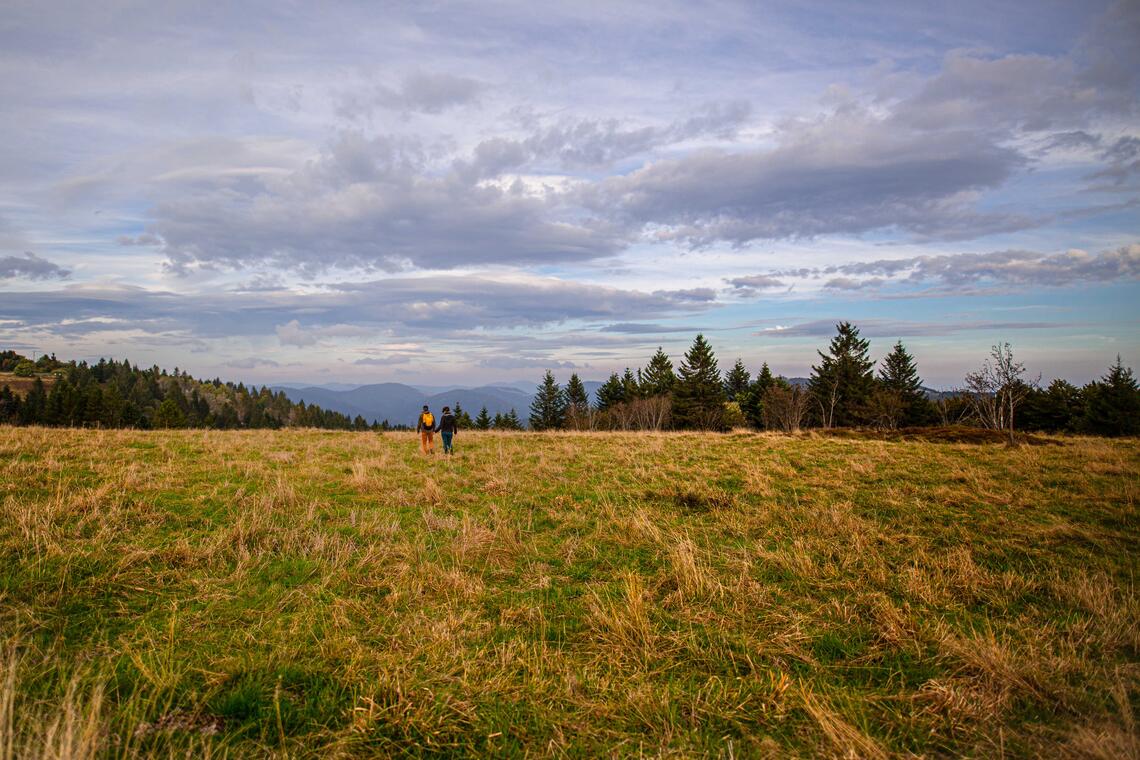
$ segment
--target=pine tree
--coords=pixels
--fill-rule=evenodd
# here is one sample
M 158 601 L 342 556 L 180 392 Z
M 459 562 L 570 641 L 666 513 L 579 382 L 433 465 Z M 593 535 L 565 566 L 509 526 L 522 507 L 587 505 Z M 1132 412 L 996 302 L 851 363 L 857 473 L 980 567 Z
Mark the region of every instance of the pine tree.
M 729 372 L 725 375 L 724 385 L 725 393 L 729 401 L 739 401 L 738 396 L 744 392 L 748 387 L 751 379 L 750 374 L 746 369 L 741 359 L 739 357 Z
M 657 351 L 647 365 L 641 377 L 641 394 L 647 398 L 667 394 L 671 392 L 676 382 L 676 376 L 674 372 L 672 362 L 659 346 Z
M 1051 432 L 1071 432 L 1079 428 L 1084 410 L 1084 398 L 1083 391 L 1064 379 L 1053 379 L 1046 390 L 1033 389 L 1026 398 L 1018 420 L 1018 426 L 1023 429 Z
M 738 397 L 742 412 L 749 424 L 758 429 L 764 427 L 763 400 L 765 392 L 775 384 L 775 380 L 766 361 L 754 380 L 742 394 Z
M 640 384 L 631 369 L 627 367 L 621 379 L 623 398 L 624 401 L 632 401 L 640 396 Z
M 1086 407 L 1083 426 L 1088 432 L 1098 435 L 1113 436 L 1132 435 L 1140 432 L 1140 391 L 1131 369 L 1124 367 L 1119 354 L 1116 362 L 1100 380 L 1089 384 L 1085 389 Z
M 872 371 L 873 364 L 868 355 L 869 341 L 859 338 L 859 329 L 847 321 L 837 325 L 837 336 L 831 340 L 828 353 L 818 352 L 822 360 L 820 366 L 813 366 L 812 376 L 809 382 L 809 390 L 815 400 L 822 424 L 826 427 L 848 426 L 857 425 L 865 420 L 865 409 L 873 388 L 874 379 Z
M 897 341 L 892 350 L 882 361 L 879 373 L 879 382 L 882 388 L 896 395 L 901 401 L 904 409 L 900 423 L 905 426 L 919 426 L 932 424 L 936 417 L 935 411 L 925 392 L 913 358 L 906 349 L 901 341 Z
M 458 401 L 456 402 L 453 408 L 453 414 L 456 420 L 456 424 L 461 428 L 470 429 L 474 424 L 472 419 L 467 411 L 462 409 Z
M 484 405 L 480 410 L 474 421 L 474 427 L 479 430 L 490 430 L 492 423 L 492 421 L 489 415 L 487 407 Z M 496 418 L 501 419 L 500 415 L 496 414 Z
M 15 396 L 8 384 L 4 384 L 0 389 L 0 424 L 9 423 L 15 423 L 18 419 L 20 400 Z
M 20 406 L 20 423 L 25 425 L 32 424 L 39 424 L 43 422 L 47 405 L 47 393 L 41 377 L 36 376 L 31 389 L 26 394 Z
M 678 374 L 678 380 L 674 388 L 673 416 L 676 427 L 717 430 L 723 429 L 725 396 L 715 356 L 710 346 L 702 334 L 698 334 L 680 366 Z
M 575 373 L 571 375 L 565 390 L 566 400 L 568 404 L 568 411 L 573 414 L 582 415 L 588 410 L 589 406 L 588 394 L 584 385 L 577 374 Z
M 547 370 L 542 383 L 538 386 L 535 397 L 531 405 L 531 410 L 529 421 L 531 429 L 536 431 L 561 429 L 565 421 L 567 409 L 567 401 L 564 393 L 553 377 L 552 371 Z
M 621 379 L 617 373 L 613 373 L 602 386 L 599 387 L 596 393 L 598 411 L 605 411 L 625 401 L 624 387 L 622 383 Z
M 517 431 L 524 429 L 515 409 L 511 408 L 509 412 L 504 417 L 504 429 Z
M 186 419 L 184 413 L 173 398 L 167 397 L 159 406 L 154 417 L 154 427 L 159 428 L 181 428 L 186 426 Z
M 577 430 L 588 429 L 591 424 L 591 411 L 588 393 L 578 374 L 574 373 L 570 377 L 565 390 L 565 396 L 567 404 L 567 412 L 565 422 L 565 426 L 570 429 Z

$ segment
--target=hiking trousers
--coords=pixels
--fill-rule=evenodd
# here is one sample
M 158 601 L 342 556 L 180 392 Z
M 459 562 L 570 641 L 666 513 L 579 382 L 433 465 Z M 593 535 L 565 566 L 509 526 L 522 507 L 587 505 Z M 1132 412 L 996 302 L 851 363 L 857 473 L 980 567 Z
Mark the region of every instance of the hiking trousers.
M 421 449 L 424 454 L 434 453 L 433 431 L 421 431 Z
M 453 453 L 452 444 L 454 432 L 441 431 L 441 436 L 443 444 L 443 453 L 448 454 Z

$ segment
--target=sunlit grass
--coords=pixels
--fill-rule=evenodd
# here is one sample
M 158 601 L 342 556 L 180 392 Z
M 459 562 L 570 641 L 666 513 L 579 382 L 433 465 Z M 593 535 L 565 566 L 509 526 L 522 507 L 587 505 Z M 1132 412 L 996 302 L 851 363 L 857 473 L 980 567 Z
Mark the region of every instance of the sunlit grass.
M 175 755 L 332 757 L 377 754 L 844 756 L 915 754 L 1126 756 L 1140 752 L 1134 715 L 1140 699 L 1140 603 L 1136 591 L 1140 446 L 1134 440 L 1056 439 L 1042 447 L 734 434 L 460 434 L 454 458 L 421 456 L 414 436 L 295 431 L 77 431 L 0 428 L 0 758 Z

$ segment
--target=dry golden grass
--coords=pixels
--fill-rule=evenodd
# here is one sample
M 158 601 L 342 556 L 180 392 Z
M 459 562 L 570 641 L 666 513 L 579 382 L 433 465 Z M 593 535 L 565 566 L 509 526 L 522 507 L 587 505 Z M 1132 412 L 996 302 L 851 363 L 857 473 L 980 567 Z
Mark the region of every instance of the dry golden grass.
M 755 757 L 1021 756 L 1136 757 L 1140 752 L 1135 715 L 1140 698 L 1140 600 L 1136 592 L 1140 443 L 1077 438 L 1010 449 L 1000 443 L 767 434 L 461 434 L 455 457 L 423 457 L 413 436 L 300 431 L 216 432 L 72 431 L 0 427 L 0 759 L 107 756 L 346 757 L 400 755 Z

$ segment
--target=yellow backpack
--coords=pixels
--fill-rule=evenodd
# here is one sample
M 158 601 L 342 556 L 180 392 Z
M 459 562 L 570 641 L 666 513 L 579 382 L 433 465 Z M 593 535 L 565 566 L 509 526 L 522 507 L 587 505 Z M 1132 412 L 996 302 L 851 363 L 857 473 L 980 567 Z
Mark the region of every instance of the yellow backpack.
M 421 416 L 421 422 L 425 428 L 430 429 L 434 426 L 434 418 L 431 412 L 424 412 Z

